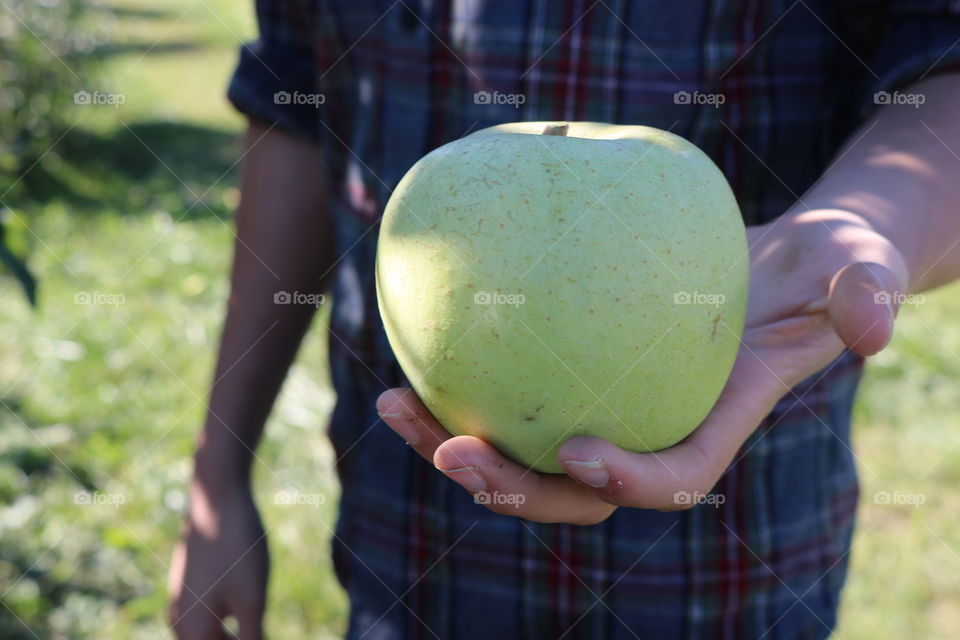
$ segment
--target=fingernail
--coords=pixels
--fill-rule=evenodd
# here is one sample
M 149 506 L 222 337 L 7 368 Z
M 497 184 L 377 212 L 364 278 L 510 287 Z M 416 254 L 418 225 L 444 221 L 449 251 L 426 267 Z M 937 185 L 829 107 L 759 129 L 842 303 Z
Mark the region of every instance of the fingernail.
M 597 488 L 606 487 L 610 480 L 609 473 L 602 460 L 591 460 L 587 461 L 571 460 L 563 460 L 562 464 L 567 473 L 586 485 Z
M 386 419 L 391 419 L 386 424 L 405 440 L 406 444 L 415 445 L 420 444 L 421 438 L 420 433 L 414 422 L 416 417 L 405 413 L 379 413 L 380 417 Z
M 476 467 L 467 466 L 460 468 L 441 470 L 445 475 L 458 483 L 472 493 L 474 493 L 485 490 L 488 486 L 485 480 L 480 474 Z

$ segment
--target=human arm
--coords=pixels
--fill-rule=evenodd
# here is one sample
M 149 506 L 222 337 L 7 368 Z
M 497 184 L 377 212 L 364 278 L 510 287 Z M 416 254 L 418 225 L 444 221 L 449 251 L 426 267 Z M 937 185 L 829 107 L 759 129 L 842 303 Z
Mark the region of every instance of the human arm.
M 922 96 L 923 104 L 892 104 L 883 107 L 852 136 L 835 163 L 795 209 L 839 209 L 859 215 L 872 227 L 893 242 L 902 255 L 909 272 L 909 282 L 904 283 L 908 292 L 929 290 L 960 277 L 960 113 L 957 109 L 960 99 L 960 72 L 933 76 L 903 89 L 902 95 Z
M 960 120 L 953 117 L 960 94 L 960 79 L 955 75 L 939 75 L 904 91 L 923 91 L 926 98 L 922 106 L 892 105 L 883 107 L 851 139 L 822 178 L 789 212 L 771 223 L 748 229 L 751 271 L 750 301 L 741 349 L 728 383 L 710 414 L 691 436 L 668 450 L 643 454 L 630 453 L 598 438 L 579 437 L 566 441 L 557 455 L 568 475 L 546 475 L 528 472 L 475 437 L 449 435 L 410 390 L 387 390 L 377 403 L 385 422 L 405 437 L 418 452 L 473 493 L 481 489 L 525 496 L 524 504 L 489 505 L 494 510 L 534 520 L 586 524 L 603 520 L 618 506 L 666 509 L 690 507 L 676 501 L 677 492 L 708 493 L 725 471 L 744 442 L 773 407 L 795 385 L 829 364 L 846 348 L 865 356 L 881 351 L 892 335 L 895 307 L 899 294 L 942 284 L 960 276 L 960 217 L 957 210 L 960 194 Z
M 251 122 L 245 140 L 230 295 L 205 422 L 197 443 L 194 475 L 190 488 L 190 511 L 170 569 L 171 624 L 179 639 L 220 637 L 222 617 L 233 614 L 240 624 L 240 638 L 259 638 L 268 570 L 266 540 L 250 491 L 250 468 L 265 421 L 316 309 L 312 304 L 275 304 L 276 292 L 320 293 L 334 261 L 330 217 L 327 206 L 323 161 L 317 146 L 257 122 Z

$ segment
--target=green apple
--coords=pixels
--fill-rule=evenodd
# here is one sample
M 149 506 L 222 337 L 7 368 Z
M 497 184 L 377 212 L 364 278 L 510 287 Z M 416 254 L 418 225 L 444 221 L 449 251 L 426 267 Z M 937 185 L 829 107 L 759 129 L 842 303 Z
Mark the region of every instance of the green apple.
M 655 128 L 582 122 L 556 124 L 528 122 L 493 126 L 436 149 L 413 166 L 393 192 L 380 225 L 376 272 L 379 308 L 392 349 L 420 399 L 451 433 L 478 436 L 521 464 L 543 472 L 562 472 L 555 453 L 564 440 L 581 435 L 599 436 L 631 451 L 655 451 L 677 443 L 695 429 L 713 406 L 732 369 L 742 333 L 748 294 L 748 257 L 745 231 L 736 201 L 722 173 L 704 153 L 683 138 Z

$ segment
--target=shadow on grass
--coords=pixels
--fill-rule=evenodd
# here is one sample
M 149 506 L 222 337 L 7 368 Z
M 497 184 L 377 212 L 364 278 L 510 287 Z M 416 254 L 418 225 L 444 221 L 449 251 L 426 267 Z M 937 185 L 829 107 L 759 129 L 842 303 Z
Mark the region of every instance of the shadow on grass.
M 40 164 L 23 179 L 23 199 L 40 205 L 57 201 L 65 202 L 76 215 L 112 212 L 122 215 L 136 215 L 164 209 L 175 218 L 194 219 L 215 216 L 223 219 L 232 216 L 232 211 L 223 202 L 223 191 L 235 185 L 235 164 L 240 152 L 240 142 L 236 135 L 215 129 L 179 122 L 156 121 L 124 125 L 105 135 L 75 128 L 57 145 L 58 161 Z
M 48 481 L 55 477 L 67 477 L 80 489 L 92 491 L 98 488 L 93 474 L 85 463 L 67 462 L 69 457 L 57 449 L 58 445 L 46 442 L 37 436 L 38 430 L 50 423 L 44 417 L 34 414 L 20 396 L 7 393 L 0 398 L 0 468 L 14 468 L 28 481 Z M 10 491 L 11 486 L 0 481 L 0 503 L 9 504 L 17 498 L 18 492 Z
M 189 42 L 165 41 L 163 42 L 111 42 L 95 47 L 91 52 L 84 54 L 100 61 L 112 56 L 122 55 L 149 54 L 154 55 L 200 51 L 209 46 L 201 42 Z
M 178 16 L 177 12 L 171 9 L 166 9 L 151 7 L 131 7 L 109 6 L 94 7 L 94 9 L 106 14 L 110 14 L 118 18 L 133 18 L 157 20 L 163 20 L 168 22 L 172 22 L 176 20 Z
M 61 545 L 37 539 L 33 530 L 21 531 L 9 526 L 0 529 L 0 638 L 15 640 L 56 637 L 49 623 L 49 614 L 66 603 L 69 598 L 83 598 L 89 601 L 123 602 L 133 596 L 129 590 L 107 588 L 90 580 L 89 574 L 83 570 L 77 556 L 77 572 L 65 573 L 57 561 L 61 554 Z M 47 445 L 28 434 L 43 424 L 41 417 L 33 415 L 19 396 L 7 394 L 0 398 L 0 496 L 5 518 L 31 518 L 31 512 L 39 508 L 69 509 L 56 492 L 59 485 L 69 487 L 64 493 L 69 495 L 76 491 L 93 491 L 97 488 L 90 473 L 77 465 L 64 463 L 71 457 L 55 444 Z

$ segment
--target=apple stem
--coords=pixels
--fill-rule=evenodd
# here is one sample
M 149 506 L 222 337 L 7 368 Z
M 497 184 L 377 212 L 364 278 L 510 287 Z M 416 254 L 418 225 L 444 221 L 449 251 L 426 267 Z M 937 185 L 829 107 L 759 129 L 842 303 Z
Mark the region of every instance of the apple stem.
M 564 122 L 562 123 L 553 123 L 546 125 L 541 135 L 566 136 L 569 128 L 569 123 Z

